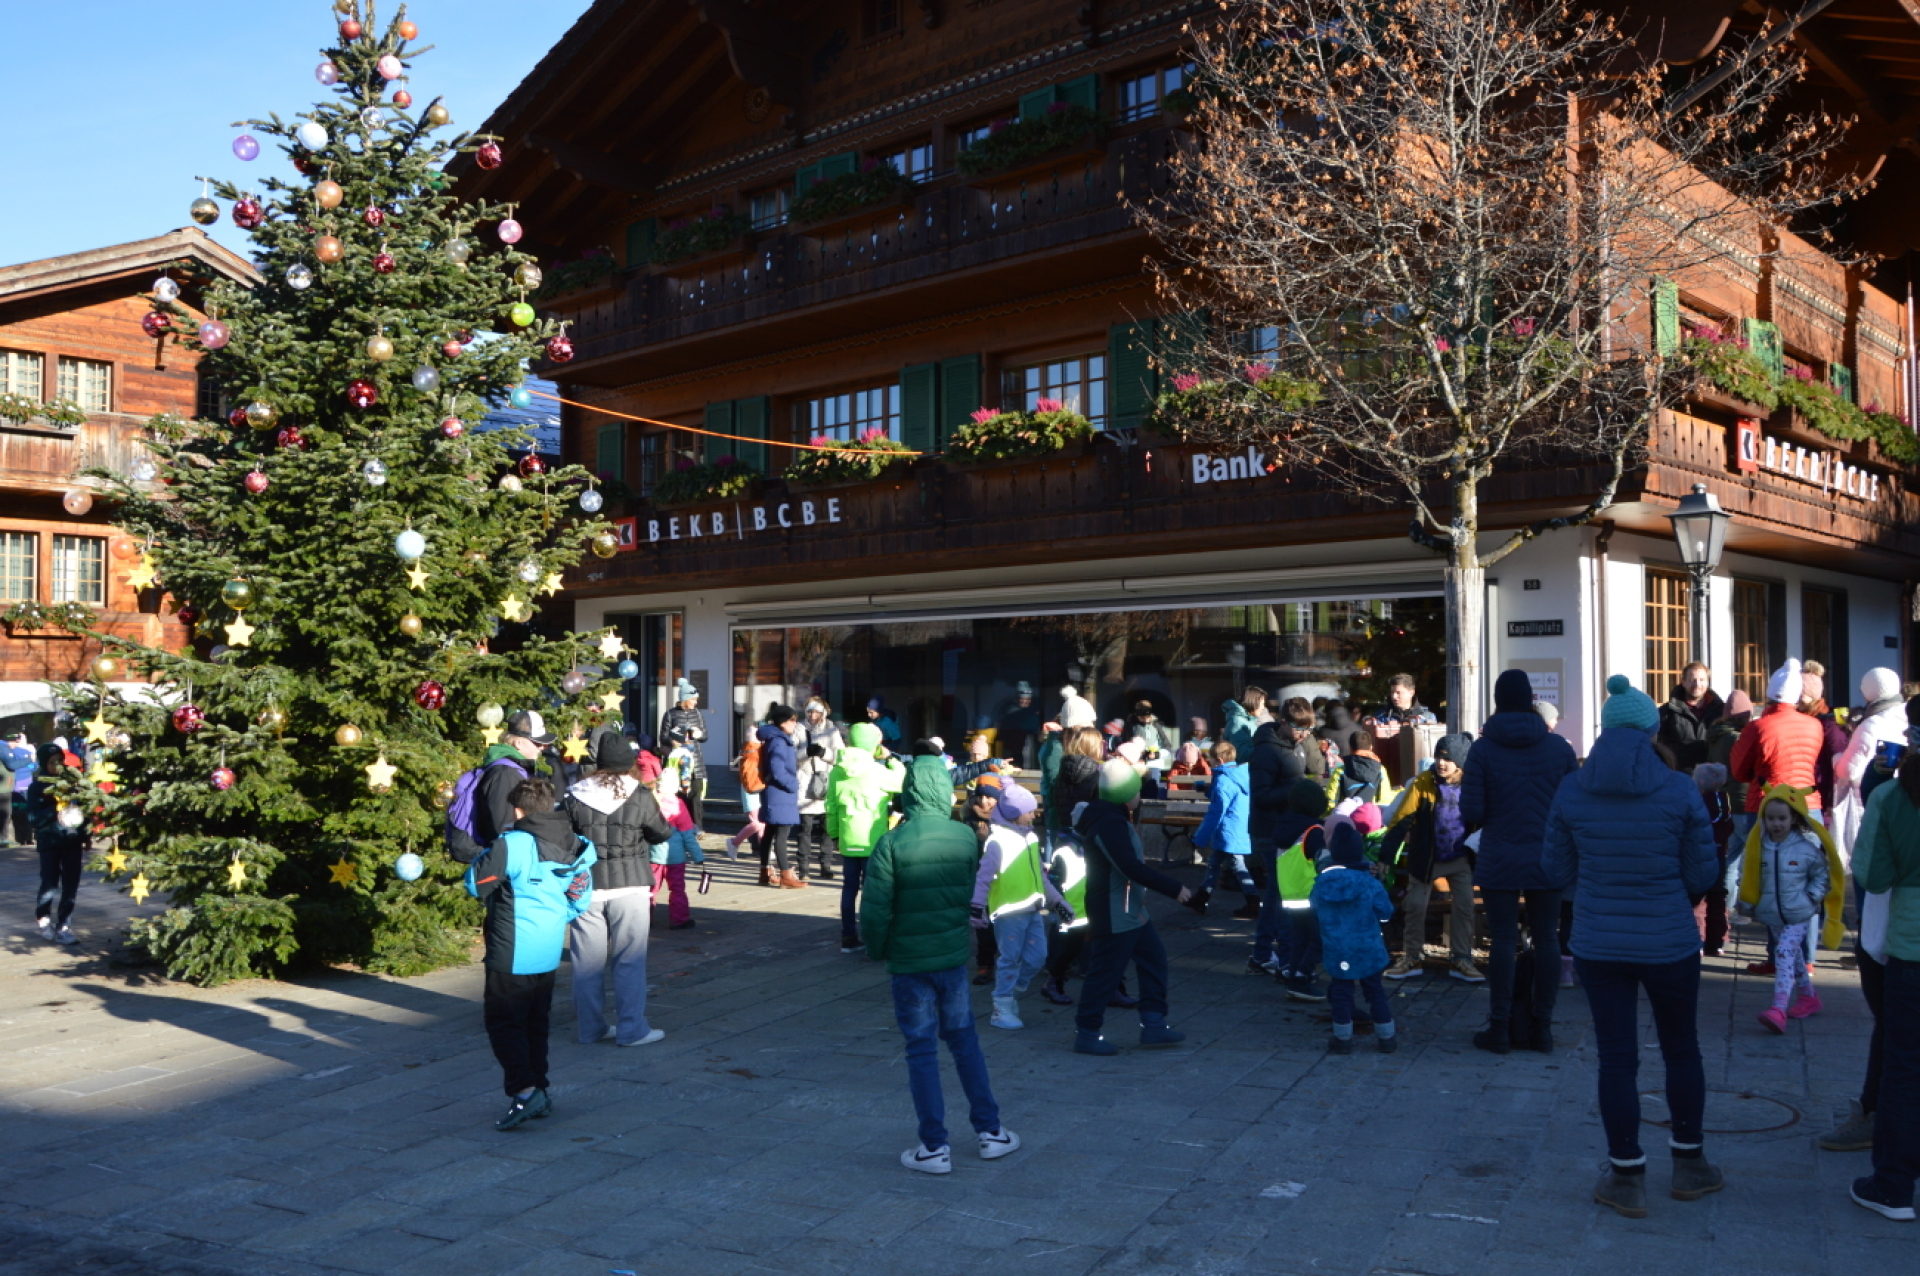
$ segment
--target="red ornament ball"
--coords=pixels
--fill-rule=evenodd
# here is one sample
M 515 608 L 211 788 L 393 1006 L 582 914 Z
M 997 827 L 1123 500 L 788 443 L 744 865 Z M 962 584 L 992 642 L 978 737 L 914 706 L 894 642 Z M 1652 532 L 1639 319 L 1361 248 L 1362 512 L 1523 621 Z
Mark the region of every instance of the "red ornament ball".
M 362 23 L 354 19 L 350 18 L 340 22 L 339 31 L 341 38 L 351 41 L 359 39 L 363 33 Z
M 269 477 L 262 471 L 256 468 L 248 473 L 243 480 L 243 484 L 249 493 L 257 495 L 264 493 L 270 485 Z
M 237 406 L 230 411 L 227 418 L 230 428 L 246 428 L 249 424 L 244 406 Z
M 454 335 L 454 340 L 463 346 L 470 345 L 475 338 L 471 330 L 460 330 Z
M 392 99 L 395 106 L 403 110 L 410 107 L 413 99 L 411 94 L 407 90 L 401 89 L 394 93 Z
M 264 223 L 264 212 L 258 200 L 247 197 L 235 202 L 231 214 L 234 224 L 240 228 L 249 230 L 257 228 Z
M 378 400 L 378 389 L 370 382 L 360 379 L 356 379 L 348 383 L 345 394 L 348 402 L 355 409 L 365 410 L 373 406 Z
M 547 468 L 542 460 L 537 454 L 529 453 L 526 457 L 522 458 L 518 465 L 519 473 L 524 477 L 530 477 L 544 473 Z
M 173 727 L 180 732 L 189 733 L 197 731 L 204 726 L 205 718 L 204 712 L 196 705 L 189 703 L 180 706 L 173 711 L 170 719 Z
M 304 435 L 298 427 L 292 426 L 284 426 L 277 431 L 275 436 L 277 445 L 282 449 L 307 450 L 308 442 Z
M 370 227 L 377 228 L 383 225 L 386 219 L 386 212 L 377 206 L 369 206 L 363 213 L 364 223 Z
M 498 168 L 502 162 L 502 151 L 497 143 L 489 141 L 481 145 L 475 152 L 475 160 L 480 168 L 490 170 Z
M 190 628 L 195 624 L 200 617 L 200 613 L 198 608 L 189 603 L 178 606 L 174 614 L 181 624 Z
M 144 333 L 150 337 L 157 338 L 171 330 L 171 321 L 167 314 L 157 311 L 152 311 L 143 316 L 140 322 Z
M 555 363 L 567 363 L 574 357 L 574 347 L 570 339 L 563 335 L 556 335 L 548 340 L 545 352 L 548 360 Z
M 450 339 L 442 345 L 441 349 L 444 356 L 449 359 L 458 359 L 464 352 L 464 347 L 456 341 Z
M 432 711 L 437 711 L 443 708 L 446 702 L 446 690 L 442 684 L 433 680 L 425 680 L 413 692 L 414 701 L 422 708 Z
M 457 417 L 450 416 L 443 419 L 439 427 L 440 432 L 446 439 L 455 439 L 461 436 L 465 429 L 463 421 Z
M 375 272 L 381 274 L 389 274 L 393 272 L 397 264 L 395 259 L 390 253 L 382 252 L 375 255 L 372 261 L 372 266 Z
M 230 769 L 223 766 L 214 769 L 209 775 L 208 780 L 211 787 L 216 791 L 225 791 L 231 788 L 236 779 L 235 773 Z

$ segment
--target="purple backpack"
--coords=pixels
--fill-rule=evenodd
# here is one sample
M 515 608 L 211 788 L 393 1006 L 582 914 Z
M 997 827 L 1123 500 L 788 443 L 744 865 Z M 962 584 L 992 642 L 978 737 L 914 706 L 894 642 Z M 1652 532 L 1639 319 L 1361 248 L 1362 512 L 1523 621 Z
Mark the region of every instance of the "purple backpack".
M 495 767 L 503 765 L 518 767 L 514 759 L 502 757 L 463 773 L 455 783 L 453 797 L 448 807 L 445 826 L 445 841 L 449 855 L 460 863 L 470 863 L 487 849 L 477 839 L 477 791 L 486 773 Z

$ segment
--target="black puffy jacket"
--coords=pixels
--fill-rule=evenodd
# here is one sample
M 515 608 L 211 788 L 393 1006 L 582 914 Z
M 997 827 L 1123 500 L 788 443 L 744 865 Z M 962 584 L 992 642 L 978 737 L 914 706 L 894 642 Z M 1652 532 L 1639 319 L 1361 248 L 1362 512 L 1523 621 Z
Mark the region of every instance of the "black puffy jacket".
M 593 843 L 599 856 L 591 869 L 594 890 L 653 885 L 650 856 L 652 844 L 667 842 L 673 833 L 650 791 L 634 782 L 632 794 L 610 812 L 590 803 L 587 798 L 600 796 L 598 779 L 588 779 L 572 787 L 561 805 L 575 832 Z
M 703 745 L 708 736 L 703 717 L 698 709 L 681 709 L 677 704 L 668 708 L 662 717 L 657 754 L 664 760 L 671 749 L 678 744 L 686 743 L 692 746 L 694 765 L 693 776 L 705 778 L 706 772 Z
M 1249 837 L 1262 839 L 1272 837 L 1278 820 L 1289 808 L 1289 793 L 1293 783 L 1307 774 L 1306 760 L 1302 752 L 1289 740 L 1282 740 L 1280 723 L 1266 721 L 1258 727 L 1253 736 L 1248 773 L 1251 804 L 1248 826 Z

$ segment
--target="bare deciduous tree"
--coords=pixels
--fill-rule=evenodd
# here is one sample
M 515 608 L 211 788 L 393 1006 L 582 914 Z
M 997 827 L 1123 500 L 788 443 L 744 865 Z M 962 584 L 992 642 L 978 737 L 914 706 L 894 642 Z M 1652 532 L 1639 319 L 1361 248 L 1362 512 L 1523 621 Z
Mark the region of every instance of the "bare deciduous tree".
M 1212 314 L 1160 359 L 1175 388 L 1156 407 L 1157 420 L 1206 443 L 1260 447 L 1278 463 L 1309 470 L 1358 497 L 1411 504 L 1413 540 L 1447 554 L 1448 714 L 1457 728 L 1481 722 L 1478 668 L 1485 569 L 1544 530 L 1586 522 L 1611 502 L 1621 476 L 1641 459 L 1651 423 L 1692 379 L 1660 345 L 1647 318 L 1651 282 L 1739 264 L 1749 277 L 1768 230 L 1846 198 L 1859 183 L 1820 168 L 1845 123 L 1789 113 L 1786 97 L 1803 70 L 1785 42 L 1761 37 L 1694 69 L 1692 84 L 1719 77 L 1692 101 L 1634 52 L 1633 31 L 1556 0 L 1249 0 L 1216 25 L 1196 27 L 1195 146 L 1180 162 L 1171 196 L 1138 211 L 1165 251 L 1156 269 L 1163 301 Z M 1595 466 L 1603 476 L 1582 510 L 1481 539 L 1481 487 L 1497 470 L 1548 464 Z

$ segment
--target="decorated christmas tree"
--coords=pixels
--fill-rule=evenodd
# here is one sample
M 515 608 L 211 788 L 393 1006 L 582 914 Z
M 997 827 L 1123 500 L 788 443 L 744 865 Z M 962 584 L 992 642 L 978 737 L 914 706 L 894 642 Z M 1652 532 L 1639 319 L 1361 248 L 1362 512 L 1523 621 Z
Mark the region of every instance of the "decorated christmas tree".
M 405 975 L 466 958 L 478 916 L 443 845 L 444 813 L 455 779 L 499 739 L 504 713 L 534 707 L 583 755 L 585 732 L 619 711 L 617 638 L 541 631 L 536 609 L 586 549 L 609 556 L 617 547 L 584 470 L 545 468 L 523 433 L 475 430 L 491 404 L 524 403 L 527 361 L 571 357 L 567 340 L 525 303 L 541 279 L 509 206 L 460 204 L 447 193 L 441 166 L 457 150 L 497 165 L 496 143 L 456 132 L 438 99 L 415 110 L 408 84 L 418 33 L 404 11 L 377 30 L 372 6 L 341 0 L 336 37 L 315 72 L 329 96 L 296 118 L 248 121 L 232 153 L 254 167 L 291 161 L 284 175 L 215 183 L 191 211 L 204 224 L 226 210 L 253 238 L 259 282 L 210 289 L 198 323 L 168 279 L 156 281 L 146 325 L 206 354 L 202 367 L 233 405 L 226 419 L 152 422 L 153 473 L 93 472 L 115 499 L 136 584 L 159 583 L 195 636 L 189 650 L 167 652 L 109 639 L 94 682 L 67 689 L 98 753 L 84 779 L 68 779 L 65 799 L 94 823 L 102 867 L 136 897 L 164 891 L 172 904 L 158 920 L 136 923 L 132 939 L 177 976 L 207 984 L 302 963 L 343 962 Z M 123 699 L 104 690 L 117 661 L 153 679 L 154 697 Z

